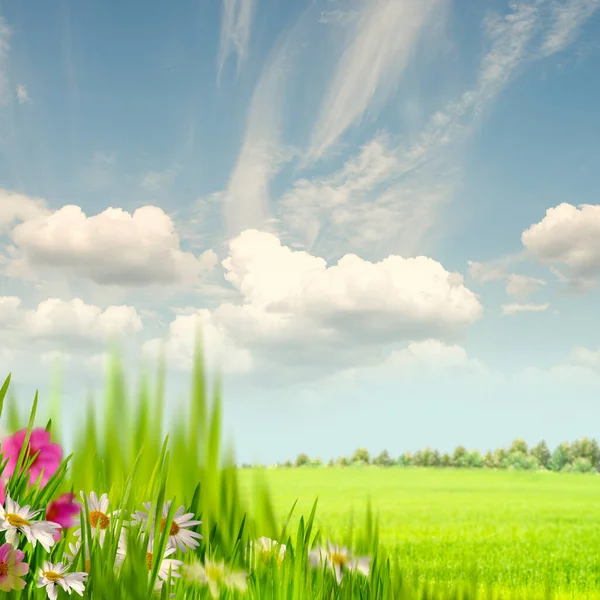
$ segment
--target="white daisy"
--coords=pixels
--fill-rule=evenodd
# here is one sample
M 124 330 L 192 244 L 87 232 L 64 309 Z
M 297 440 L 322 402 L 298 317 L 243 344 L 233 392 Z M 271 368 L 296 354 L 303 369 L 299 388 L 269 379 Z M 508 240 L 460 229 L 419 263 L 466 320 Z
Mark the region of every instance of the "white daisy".
M 39 572 L 37 584 L 38 588 L 45 586 L 49 600 L 56 600 L 58 595 L 58 588 L 59 586 L 70 594 L 74 591 L 82 596 L 85 589 L 84 583 L 87 578 L 87 573 L 83 572 L 78 572 L 66 573 L 68 567 L 61 562 L 55 564 L 45 561 Z
M 6 542 L 11 543 L 14 547 L 18 547 L 18 532 L 23 533 L 34 548 L 38 540 L 47 552 L 55 543 L 54 537 L 62 527 L 58 524 L 50 521 L 36 521 L 32 519 L 42 511 L 31 511 L 29 504 L 21 508 L 18 503 L 7 497 L 4 506 L 0 506 L 0 531 L 6 531 Z
M 184 513 L 185 509 L 183 505 L 178 508 L 173 517 L 170 527 L 167 548 L 174 548 L 186 552 L 188 548 L 196 548 L 199 544 L 195 539 L 202 539 L 202 535 L 188 529 L 202 523 L 200 520 L 193 520 L 194 513 Z M 142 504 L 146 508 L 146 512 L 140 511 L 136 511 L 131 518 L 134 524 L 144 523 L 144 528 L 147 526 L 152 506 L 152 502 L 147 502 Z M 167 517 L 172 501 L 168 501 L 163 504 L 162 517 L 160 528 L 161 533 L 165 530 Z M 150 533 L 151 537 L 155 531 L 151 531 Z
M 353 558 L 347 548 L 334 545 L 328 542 L 328 550 L 318 546 L 317 549 L 309 552 L 309 558 L 313 567 L 317 567 L 324 564 L 331 567 L 336 577 L 337 582 L 340 583 L 344 570 L 357 570 L 365 576 L 369 575 L 370 557 Z
M 197 583 L 204 585 L 208 584 L 211 595 L 215 598 L 219 597 L 221 585 L 232 589 L 236 588 L 243 593 L 247 588 L 247 574 L 243 571 L 233 571 L 225 567 L 224 561 L 216 562 L 210 560 L 206 560 L 204 565 L 195 561 L 185 565 L 182 569 L 184 577 L 188 582 Z
M 167 548 L 163 556 L 157 576 L 157 580 L 155 584 L 155 589 L 159 589 L 163 586 L 158 580 L 167 581 L 169 574 L 169 570 L 171 570 L 171 576 L 180 579 L 181 575 L 178 571 L 179 567 L 184 563 L 180 560 L 167 558 L 176 552 L 176 548 Z M 127 540 L 123 530 L 118 542 L 118 544 L 115 563 L 119 566 L 122 565 L 125 559 L 127 551 Z M 153 552 L 153 540 L 150 539 L 147 546 L 146 559 L 149 574 L 152 569 L 155 558 Z M 169 583 L 174 584 L 173 579 Z
M 279 544 L 279 542 L 263 536 L 259 538 L 254 542 L 249 542 L 249 550 L 254 552 L 255 558 L 259 557 L 266 563 L 274 553 L 277 552 L 277 565 L 280 567 L 285 556 L 286 548 L 286 544 Z
M 81 547 L 81 541 L 77 540 L 76 544 L 69 543 L 69 548 L 71 555 L 65 552 L 64 555 L 70 566 L 74 561 L 76 556 L 79 552 Z M 89 546 L 86 546 L 86 552 L 85 569 L 88 574 L 90 571 L 91 565 L 89 549 Z
M 119 510 L 108 513 L 109 501 L 108 496 L 105 492 L 99 499 L 96 493 L 93 490 L 87 498 L 89 514 L 89 521 L 93 536 L 99 535 L 99 543 L 102 548 L 105 536 L 113 518 L 118 518 Z M 73 535 L 77 537 L 81 537 L 81 527 L 75 531 Z M 84 509 L 84 502 L 77 502 L 81 506 L 82 512 Z M 85 496 L 81 491 L 80 495 L 83 501 Z

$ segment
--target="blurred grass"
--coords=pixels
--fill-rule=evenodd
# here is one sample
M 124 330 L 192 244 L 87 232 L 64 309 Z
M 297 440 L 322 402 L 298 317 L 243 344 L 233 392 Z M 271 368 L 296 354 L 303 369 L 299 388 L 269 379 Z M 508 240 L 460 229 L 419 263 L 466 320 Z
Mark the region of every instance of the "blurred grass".
M 152 378 L 145 374 L 135 401 L 130 403 L 115 346 L 108 370 L 103 410 L 89 397 L 86 418 L 75 438 L 73 457 L 57 491 L 108 492 L 112 509 L 122 507 L 132 511 L 148 500 L 162 506 L 162 499 L 174 499 L 173 505 L 183 504 L 204 522 L 198 530 L 204 537 L 196 553 L 198 558 L 221 557 L 244 569 L 243 550 L 249 540 L 264 536 L 280 540 L 288 545 L 287 559 L 271 585 L 262 572 L 249 579 L 249 597 L 294 600 L 313 598 L 471 599 L 480 585 L 497 589 L 484 595 L 490 598 L 546 598 L 550 587 L 556 599 L 600 598 L 598 503 L 600 491 L 598 478 L 552 474 L 414 469 L 312 469 L 239 471 L 235 468 L 232 448 L 222 449 L 220 380 L 209 395 L 203 364 L 201 336 L 197 337 L 189 405 L 171 422 L 167 440 L 164 353 Z M 348 577 L 337 588 L 318 571 L 309 573 L 294 556 L 305 556 L 320 532 L 322 544 L 329 539 L 352 547 L 356 553 L 375 556 L 370 580 Z M 145 597 L 146 584 L 118 581 L 111 569 L 115 548 L 109 544 L 102 551 L 103 560 L 92 559 L 95 583 L 90 586 L 92 598 Z M 26 426 L 20 419 L 15 397 L 7 397 L 8 429 L 13 432 Z M 52 432 L 60 431 L 60 386 L 57 382 L 51 398 Z M 205 598 L 207 591 L 178 593 L 178 597 Z M 379 520 L 369 511 L 367 501 L 371 499 Z M 389 555 L 378 553 L 379 541 Z M 141 567 L 145 549 L 139 546 Z M 293 517 L 289 511 L 298 497 Z

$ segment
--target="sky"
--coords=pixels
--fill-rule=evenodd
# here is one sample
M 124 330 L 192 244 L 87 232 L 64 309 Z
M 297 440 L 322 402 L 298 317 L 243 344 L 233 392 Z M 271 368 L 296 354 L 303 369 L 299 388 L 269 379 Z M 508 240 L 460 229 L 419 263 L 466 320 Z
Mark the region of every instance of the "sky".
M 531 444 L 543 439 L 551 446 L 583 435 L 600 437 L 600 72 L 600 0 L 292 0 L 182 0 L 178 2 L 94 0 L 31 3 L 0 0 L 0 379 L 12 373 L 11 387 L 25 412 L 39 389 L 42 415 L 59 372 L 65 440 L 79 428 L 89 394 L 101 405 L 110 340 L 118 339 L 132 396 L 144 366 L 152 371 L 162 344 L 167 354 L 167 413 L 176 418 L 188 396 L 196 327 L 200 324 L 208 371 L 223 374 L 224 432 L 234 443 L 238 461 L 271 463 L 293 459 L 301 452 L 326 460 L 365 447 L 374 455 L 386 448 L 393 456 L 428 446 L 446 452 L 459 445 L 484 452 L 521 437 Z

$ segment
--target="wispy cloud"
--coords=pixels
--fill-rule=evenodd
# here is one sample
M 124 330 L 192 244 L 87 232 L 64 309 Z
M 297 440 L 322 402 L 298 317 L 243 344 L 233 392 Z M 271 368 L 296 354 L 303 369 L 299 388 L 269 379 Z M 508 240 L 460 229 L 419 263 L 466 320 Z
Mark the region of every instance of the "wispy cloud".
M 223 197 L 223 210 L 228 238 L 233 237 L 245 229 L 256 228 L 268 228 L 269 216 L 269 186 L 271 178 L 278 172 L 282 165 L 293 157 L 293 151 L 281 145 L 284 94 L 291 63 L 300 45 L 298 38 L 305 25 L 305 20 L 300 18 L 291 31 L 282 36 L 273 49 L 264 67 L 253 94 L 248 113 L 246 128 L 241 150 L 229 180 L 227 190 Z
M 147 190 L 153 192 L 163 189 L 172 184 L 180 170 L 180 167 L 175 166 L 162 171 L 151 171 L 146 173 L 143 177 L 140 185 Z
M 553 22 L 546 34 L 540 52 L 542 56 L 549 56 L 563 50 L 573 41 L 582 25 L 593 16 L 594 13 L 600 9 L 600 0 L 567 0 L 566 2 L 553 4 L 552 9 Z
M 10 38 L 12 34 L 12 30 L 8 25 L 3 17 L 0 16 L 0 104 L 5 104 L 9 101 L 11 93 L 9 86 L 9 81 L 7 72 L 8 68 L 8 57 L 10 49 Z
M 389 98 L 396 87 L 409 60 L 413 49 L 434 10 L 444 5 L 447 0 L 413 0 L 401 2 L 394 0 L 370 0 L 365 2 L 355 19 L 350 36 L 351 41 L 342 55 L 323 100 L 319 117 L 313 130 L 309 158 L 317 159 L 352 125 L 361 119 L 363 115 L 375 100 L 382 102 Z
M 391 251 L 409 255 L 432 251 L 428 245 L 441 210 L 453 196 L 462 176 L 466 145 L 480 126 L 483 117 L 522 66 L 539 57 L 539 46 L 551 31 L 565 30 L 564 14 L 575 15 L 571 2 L 562 3 L 563 13 L 545 0 L 519 1 L 513 0 L 506 15 L 489 14 L 484 21 L 484 33 L 488 48 L 481 60 L 474 85 L 434 113 L 419 134 L 407 143 L 391 149 L 396 157 L 395 168 L 367 193 L 350 193 L 327 202 L 333 185 L 324 178 L 310 186 L 306 181 L 297 182 L 292 193 L 286 196 L 289 226 L 297 232 L 302 232 L 309 247 L 318 230 L 336 233 L 336 224 L 341 224 L 338 238 L 329 242 L 377 250 L 381 255 Z M 325 98 L 311 148 L 312 153 L 319 156 L 348 126 L 361 116 L 375 96 L 380 77 L 398 78 L 409 47 L 408 41 L 398 43 L 397 27 L 392 26 L 394 41 L 386 27 L 402 15 L 413 15 L 410 40 L 416 39 L 416 31 L 442 4 L 419 3 L 419 10 L 412 3 L 389 3 L 381 1 L 370 4 L 357 20 L 355 40 L 351 42 L 334 75 L 329 93 Z M 580 10 L 576 20 L 579 25 L 593 13 L 589 7 L 587 11 Z M 574 33 L 559 44 L 555 43 L 553 53 L 563 48 L 574 39 Z M 398 58 L 399 64 L 392 66 L 386 61 Z M 408 6 L 415 13 L 402 13 Z M 386 83 L 380 90 L 390 93 Z M 562 29 L 558 24 L 562 18 Z
M 527 312 L 542 312 L 546 311 L 550 307 L 549 303 L 543 304 L 521 304 L 516 303 L 512 304 L 507 304 L 502 306 L 502 314 L 506 316 L 511 316 L 518 313 Z
M 222 0 L 222 20 L 220 42 L 220 47 L 218 57 L 218 75 L 220 76 L 222 69 L 230 54 L 234 53 L 237 54 L 237 65 L 238 73 L 246 58 L 252 23 L 255 7 L 255 0 Z

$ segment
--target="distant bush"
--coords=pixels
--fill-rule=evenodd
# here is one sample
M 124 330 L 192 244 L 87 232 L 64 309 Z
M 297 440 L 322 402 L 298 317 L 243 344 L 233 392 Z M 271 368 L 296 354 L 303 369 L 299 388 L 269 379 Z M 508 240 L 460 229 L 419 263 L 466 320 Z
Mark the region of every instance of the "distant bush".
M 537 470 L 540 466 L 538 461 L 535 457 L 519 451 L 515 451 L 509 453 L 504 462 L 506 468 L 513 470 Z

